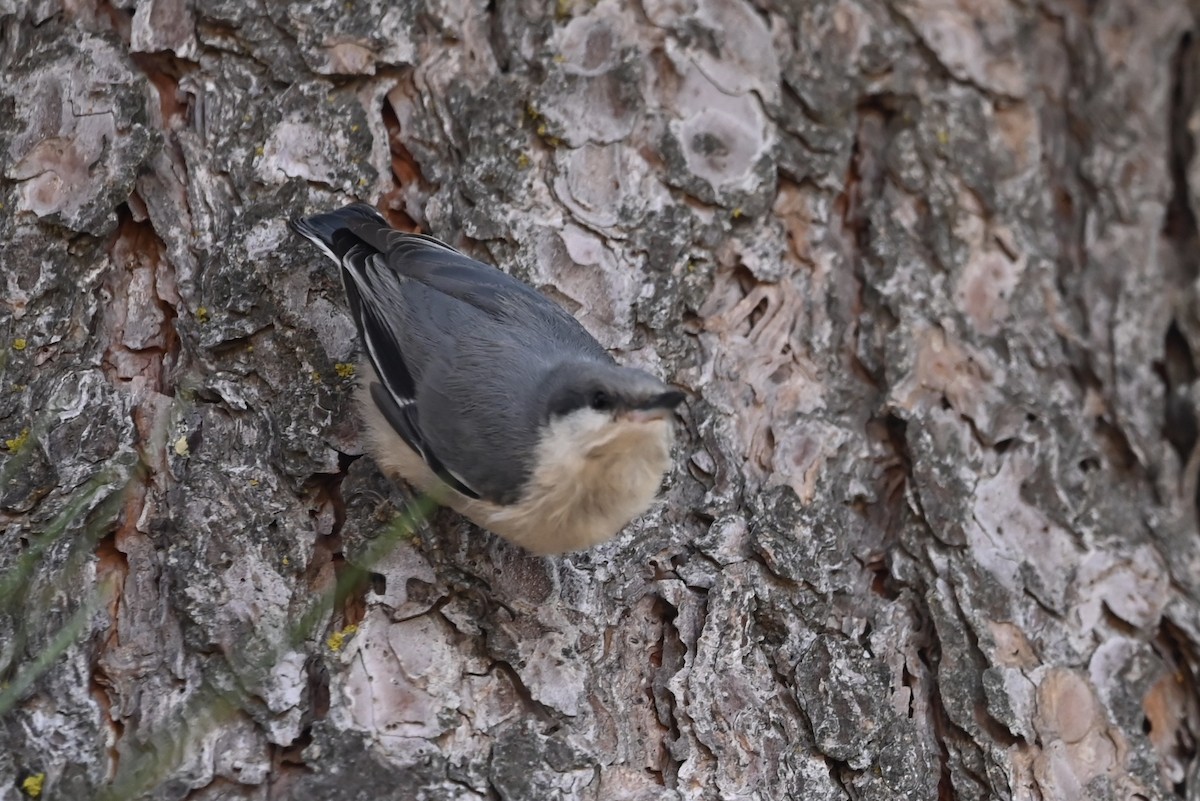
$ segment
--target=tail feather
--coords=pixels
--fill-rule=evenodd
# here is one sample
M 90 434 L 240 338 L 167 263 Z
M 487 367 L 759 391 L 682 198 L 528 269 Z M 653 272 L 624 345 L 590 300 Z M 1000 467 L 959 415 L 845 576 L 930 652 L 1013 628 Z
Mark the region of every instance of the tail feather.
M 350 248 L 359 241 L 356 237 L 338 234 L 346 231 L 348 223 L 365 220 L 389 227 L 387 220 L 373 207 L 364 203 L 355 203 L 334 211 L 305 217 L 292 218 L 289 223 L 293 230 L 310 240 L 336 262 L 340 263 Z

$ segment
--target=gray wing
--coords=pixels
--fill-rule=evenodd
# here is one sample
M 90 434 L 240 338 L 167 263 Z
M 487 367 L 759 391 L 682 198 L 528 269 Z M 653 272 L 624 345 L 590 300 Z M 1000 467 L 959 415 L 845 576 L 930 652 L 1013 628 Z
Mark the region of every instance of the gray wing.
M 378 252 L 386 255 L 387 266 L 402 278 L 416 281 L 439 295 L 458 301 L 486 314 L 499 324 L 512 328 L 511 334 L 524 330 L 539 337 L 548 337 L 561 347 L 610 361 L 607 351 L 563 308 L 529 286 L 496 268 L 466 256 L 442 242 L 424 235 L 405 233 L 354 220 L 348 227 Z

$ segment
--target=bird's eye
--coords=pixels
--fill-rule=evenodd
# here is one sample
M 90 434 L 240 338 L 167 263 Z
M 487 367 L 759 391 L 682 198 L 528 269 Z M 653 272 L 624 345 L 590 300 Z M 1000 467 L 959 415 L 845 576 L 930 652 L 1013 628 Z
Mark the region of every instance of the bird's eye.
M 607 411 L 613 409 L 613 402 L 609 394 L 603 391 L 596 391 L 591 395 L 589 403 L 590 407 L 594 410 L 601 411 Z

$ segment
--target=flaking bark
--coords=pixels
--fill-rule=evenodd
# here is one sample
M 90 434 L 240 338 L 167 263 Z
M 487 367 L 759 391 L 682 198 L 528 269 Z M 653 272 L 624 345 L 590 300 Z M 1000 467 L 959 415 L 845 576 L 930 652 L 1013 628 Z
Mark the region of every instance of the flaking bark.
M 1181 0 L 1028 3 L 936 0 L 456 2 L 429 0 L 275 3 L 210 0 L 0 3 L 0 798 L 377 799 L 1156 799 L 1200 796 L 1200 586 L 1198 388 L 1200 6 Z M 357 346 L 334 268 L 286 230 L 287 217 L 353 199 L 375 202 L 396 224 L 426 231 L 516 274 L 559 300 L 624 361 L 650 368 L 690 391 L 662 505 L 611 544 L 563 558 L 536 559 L 442 511 L 411 533 L 398 513 L 422 509 L 361 457 L 351 405 Z

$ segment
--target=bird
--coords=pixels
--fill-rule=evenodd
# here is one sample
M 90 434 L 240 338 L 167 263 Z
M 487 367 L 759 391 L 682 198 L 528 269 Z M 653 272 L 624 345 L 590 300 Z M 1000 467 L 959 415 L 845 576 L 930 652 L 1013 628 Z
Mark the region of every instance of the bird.
M 398 478 L 481 526 L 540 556 L 582 550 L 611 539 L 653 504 L 670 463 L 675 415 L 686 394 L 644 370 L 622 365 L 566 310 L 523 282 L 432 237 L 398 231 L 370 204 L 354 203 L 334 211 L 291 219 L 290 225 L 339 265 L 346 299 L 364 350 L 357 393 L 365 449 L 390 478 Z

